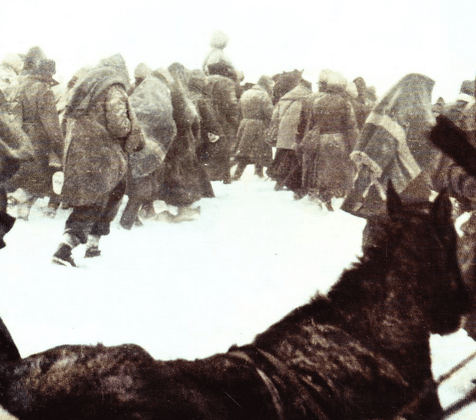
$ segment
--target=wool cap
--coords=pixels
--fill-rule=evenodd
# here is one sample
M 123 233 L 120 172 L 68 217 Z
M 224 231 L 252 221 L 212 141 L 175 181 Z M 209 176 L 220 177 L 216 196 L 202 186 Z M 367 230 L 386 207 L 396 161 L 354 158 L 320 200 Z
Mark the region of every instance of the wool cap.
M 212 34 L 210 42 L 210 46 L 213 48 L 223 49 L 227 46 L 229 38 L 228 37 L 225 33 L 219 30 L 217 31 L 216 31 Z

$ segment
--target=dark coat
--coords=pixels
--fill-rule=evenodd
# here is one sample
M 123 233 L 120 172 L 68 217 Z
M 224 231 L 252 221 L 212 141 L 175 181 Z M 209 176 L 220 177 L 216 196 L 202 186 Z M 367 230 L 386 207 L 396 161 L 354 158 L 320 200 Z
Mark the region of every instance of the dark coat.
M 326 201 L 333 197 L 342 197 L 351 189 L 354 172 L 354 166 L 349 157 L 358 135 L 355 117 L 352 105 L 344 93 L 329 91 L 330 92 L 313 94 L 306 103 L 303 113 L 303 117 L 306 121 L 307 131 L 301 145 L 304 152 L 303 169 L 303 186 L 309 192 L 317 192 Z
M 1 90 L 0 91 L 0 183 L 10 179 L 16 172 L 19 168 L 21 163 L 31 160 L 34 156 L 34 152 L 30 140 L 19 124 L 13 121 L 8 104 Z
M 359 130 L 362 130 L 366 120 L 370 113 L 374 105 L 368 100 L 364 98 L 358 97 L 354 102 L 354 108 L 356 119 L 357 125 Z
M 272 154 L 271 147 L 265 142 L 266 130 L 270 123 L 272 117 L 273 109 L 272 101 L 267 91 L 259 85 L 255 85 L 254 87 L 244 92 L 240 99 L 240 105 L 242 117 L 238 130 L 237 139 L 237 148 L 236 157 L 250 163 L 255 163 L 267 166 L 271 164 Z
M 230 161 L 231 151 L 235 143 L 238 126 L 239 111 L 238 110 L 238 101 L 236 93 L 236 85 L 232 80 L 226 77 L 218 75 L 208 76 L 208 81 L 207 90 L 211 100 L 214 112 L 221 127 L 220 139 L 214 143 L 208 143 L 206 152 L 207 154 L 207 166 L 213 180 L 223 180 L 227 182 L 230 180 Z
M 61 163 L 60 158 L 63 152 L 63 137 L 56 107 L 54 95 L 51 89 L 54 79 L 40 76 L 29 75 L 21 78 L 19 89 L 15 97 L 16 105 L 14 109 L 16 116 L 22 123 L 22 128 L 28 135 L 34 150 L 34 159 L 21 165 L 20 169 L 11 182 L 14 187 L 22 188 L 35 195 L 43 196 L 53 194 L 51 178 L 55 171 L 59 170 Z
M 125 178 L 127 167 L 127 155 L 144 147 L 144 139 L 139 124 L 131 107 L 126 92 L 129 86 L 129 77 L 124 59 L 118 54 L 99 61 L 98 65 L 87 72 L 77 83 L 66 107 L 67 131 L 65 144 L 64 165 L 65 179 L 62 192 L 63 200 L 73 206 L 102 205 L 107 201 L 109 193 Z
M 200 117 L 196 107 L 188 96 L 188 91 L 176 80 L 170 84 L 172 97 L 173 117 L 177 127 L 177 134 L 168 151 L 164 161 L 158 173 L 159 183 L 158 199 L 165 201 L 168 205 L 181 206 L 188 206 L 204 197 L 214 197 L 214 192 L 204 167 L 199 161 L 196 152 L 200 137 Z
M 125 150 L 126 140 L 132 131 L 132 122 L 130 116 L 132 112 L 125 89 L 119 84 L 114 84 L 107 88 L 98 96 L 89 112 L 77 118 L 68 118 L 64 163 L 65 178 L 62 193 L 63 200 L 73 206 L 80 206 L 96 204 L 102 204 L 108 193 L 125 177 L 127 170 L 127 154 Z

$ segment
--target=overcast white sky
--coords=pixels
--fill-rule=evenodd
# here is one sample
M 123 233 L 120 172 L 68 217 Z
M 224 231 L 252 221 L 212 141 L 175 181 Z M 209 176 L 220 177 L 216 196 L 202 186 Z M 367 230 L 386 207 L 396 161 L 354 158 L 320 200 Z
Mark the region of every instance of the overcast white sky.
M 212 0 L 84 0 L 80 3 L 61 0 L 1 0 L 2 24 L 0 28 L 0 58 L 8 53 L 25 52 L 33 45 L 41 46 L 47 55 L 56 60 L 58 77 L 69 78 L 74 71 L 87 64 L 94 64 L 101 58 L 119 52 L 126 58 L 131 75 L 138 62 L 146 62 L 151 68 L 166 66 L 177 60 L 190 68 L 200 67 L 207 51 L 211 33 L 219 28 L 230 36 L 228 54 L 237 67 L 243 71 L 248 81 L 255 82 L 261 74 L 274 74 L 284 70 L 305 69 L 305 74 L 313 83 L 322 68 L 329 68 L 342 72 L 349 80 L 362 75 L 369 85 L 374 85 L 380 95 L 407 73 L 420 72 L 436 80 L 433 99 L 442 96 L 448 101 L 455 99 L 463 79 L 473 79 L 476 73 L 476 35 L 474 28 L 475 0 L 402 0 L 396 1 L 376 0 L 242 0 L 231 2 Z

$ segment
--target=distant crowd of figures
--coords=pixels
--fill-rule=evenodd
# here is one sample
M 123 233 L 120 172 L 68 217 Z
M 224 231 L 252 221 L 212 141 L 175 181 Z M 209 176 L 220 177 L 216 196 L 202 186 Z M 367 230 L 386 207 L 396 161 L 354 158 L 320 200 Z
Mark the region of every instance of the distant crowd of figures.
M 53 263 L 75 266 L 71 251 L 80 244 L 86 244 L 86 257 L 99 257 L 99 238 L 107 234 L 125 196 L 128 202 L 119 222 L 126 230 L 141 224 L 140 218 L 155 217 L 154 201 L 159 200 L 177 208 L 176 212 L 165 212 L 160 217 L 176 222 L 198 218 L 198 209 L 192 206 L 203 197 L 215 197 L 211 180 L 229 184 L 240 179 L 248 165 L 254 165 L 255 176 L 275 180 L 275 191 L 292 190 L 297 201 L 307 196 L 321 209 L 333 212 L 337 198 L 344 199 L 341 209 L 362 217 L 383 212 L 385 201 L 386 182 L 390 179 L 405 200 L 428 200 L 433 191 L 439 191 L 457 176 L 464 176 L 426 139 L 438 113 L 446 114 L 467 132 L 474 131 L 474 83 L 465 80 L 456 103 L 448 105 L 440 98 L 435 105 L 430 102 L 434 81 L 421 74 L 407 74 L 377 101 L 375 89 L 368 87 L 361 76 L 349 82 L 337 71 L 321 70 L 316 88 L 297 70 L 259 78 L 256 84 L 244 83 L 243 72 L 236 69 L 224 52 L 228 39 L 221 31 L 212 35 L 211 46 L 201 69 L 188 69 L 178 62 L 153 71 L 145 62 L 138 65 L 131 81 L 124 58 L 119 54 L 102 59 L 97 65 L 79 69 L 63 89 L 55 80 L 55 61 L 47 57 L 39 47 L 33 47 L 25 54 L 9 54 L 0 65 L 1 147 L 2 156 L 0 202 L 4 235 L 13 225 L 14 219 L 8 212 L 8 205 L 16 204 L 16 216 L 27 220 L 31 207 L 38 198 L 50 197 L 45 214 L 53 218 L 60 205 L 71 209 Z M 470 190 L 452 191 L 467 208 L 473 199 Z

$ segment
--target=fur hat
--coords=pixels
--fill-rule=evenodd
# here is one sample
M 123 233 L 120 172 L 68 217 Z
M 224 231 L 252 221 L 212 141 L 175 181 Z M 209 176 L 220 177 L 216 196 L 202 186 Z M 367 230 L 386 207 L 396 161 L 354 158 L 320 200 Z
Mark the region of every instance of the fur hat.
M 46 59 L 41 60 L 39 64 L 38 65 L 38 69 L 36 73 L 42 75 L 48 76 L 52 76 L 57 73 L 56 72 L 56 64 L 54 60 L 45 58 Z
M 341 74 L 339 72 L 333 71 L 329 71 L 327 78 L 327 86 L 329 87 L 338 88 L 344 90 L 345 90 L 347 85 L 347 81 L 345 77 Z
M 275 84 L 274 80 L 271 77 L 264 75 L 262 76 L 261 76 L 257 83 L 257 84 L 266 90 L 270 96 L 271 98 L 273 90 Z
M 325 69 L 320 72 L 318 80 L 318 83 L 327 83 L 330 73 L 332 73 L 332 71 L 328 69 Z
M 227 46 L 228 42 L 228 36 L 223 32 L 219 30 L 217 31 L 216 31 L 212 34 L 210 42 L 210 46 L 213 48 L 223 49 Z
M 27 53 L 24 60 L 24 65 L 23 67 L 24 71 L 30 73 L 35 71 L 37 67 L 43 59 L 46 59 L 46 56 L 40 47 L 36 46 L 31 48 L 30 49 Z
M 369 100 L 373 102 L 377 101 L 377 98 L 376 89 L 374 86 L 370 86 L 366 88 L 366 95 Z
M 151 68 L 146 64 L 144 63 L 139 63 L 136 67 L 134 71 L 134 75 L 135 79 L 144 79 L 149 76 L 152 72 Z
M 359 76 L 353 80 L 353 82 L 355 85 L 360 96 L 361 95 L 365 95 L 366 87 L 367 87 L 366 84 L 365 80 L 361 77 Z
M 242 82 L 244 80 L 245 76 L 243 72 L 244 71 L 236 70 L 237 81 L 240 82 Z
M 471 80 L 466 80 L 462 82 L 460 89 L 460 93 L 469 95 L 474 97 L 475 95 L 475 82 Z

